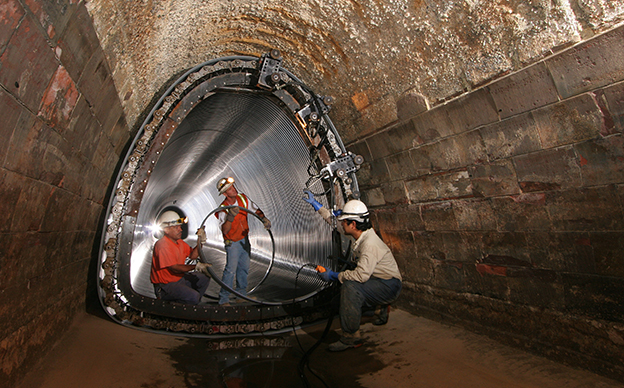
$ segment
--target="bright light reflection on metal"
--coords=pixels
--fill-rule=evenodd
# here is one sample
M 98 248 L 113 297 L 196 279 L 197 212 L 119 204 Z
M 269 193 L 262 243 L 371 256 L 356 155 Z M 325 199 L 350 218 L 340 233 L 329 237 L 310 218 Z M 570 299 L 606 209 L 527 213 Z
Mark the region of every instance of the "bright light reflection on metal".
M 236 190 L 244 193 L 259 206 L 271 221 L 276 247 L 275 260 L 268 276 L 263 280 L 273 255 L 272 245 L 261 222 L 253 217 L 249 218 L 252 258 L 249 273 L 249 290 L 262 281 L 263 285 L 253 292 L 259 299 L 290 300 L 295 292 L 299 295 L 317 291 L 325 285 L 319 278 L 302 270 L 295 291 L 294 280 L 298 269 L 306 263 L 326 263 L 331 247 L 329 227 L 302 198 L 302 191 L 308 179 L 309 151 L 291 120 L 274 102 L 261 96 L 249 94 L 221 93 L 209 97 L 193 109 L 172 135 L 154 168 L 145 190 L 138 216 L 131 259 L 133 289 L 139 294 L 154 298 L 153 288 L 149 280 L 149 269 L 151 265 L 151 249 L 156 240 L 151 224 L 165 207 L 176 206 L 189 218 L 187 243 L 193 248 L 196 243 L 196 231 L 203 219 L 225 199 L 217 190 L 217 181 L 224 177 L 234 177 Z M 205 223 L 207 255 L 212 262 L 215 273 L 221 275 L 225 262 L 223 238 L 216 216 L 212 215 Z M 324 191 L 319 182 L 315 192 Z M 213 295 L 219 291 L 212 288 L 207 292 Z

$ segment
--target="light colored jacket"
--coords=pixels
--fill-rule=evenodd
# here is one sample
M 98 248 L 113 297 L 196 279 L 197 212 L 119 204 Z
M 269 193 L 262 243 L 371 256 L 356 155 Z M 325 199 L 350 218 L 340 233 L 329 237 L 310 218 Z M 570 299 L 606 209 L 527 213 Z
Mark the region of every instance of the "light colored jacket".
M 395 259 L 392 253 L 388 247 L 381 239 L 372 228 L 363 232 L 356 241 L 353 248 L 353 253 L 356 258 L 357 267 L 353 270 L 347 270 L 339 273 L 338 278 L 341 283 L 348 280 L 355 281 L 362 283 L 368 281 L 371 276 L 387 280 L 394 278 L 402 280 L 402 278 Z
M 377 234 L 373 229 L 368 229 L 362 233 L 353 246 L 353 254 L 356 259 L 357 267 L 353 270 L 344 271 L 339 273 L 338 278 L 342 284 L 346 279 L 362 283 L 366 282 L 371 276 L 387 280 L 394 278 L 402 280 L 402 278 L 395 259 L 389 248 Z M 331 212 L 323 206 L 318 212 L 324 218 L 326 222 L 331 223 Z M 344 234 L 341 224 L 339 222 L 338 230 Z

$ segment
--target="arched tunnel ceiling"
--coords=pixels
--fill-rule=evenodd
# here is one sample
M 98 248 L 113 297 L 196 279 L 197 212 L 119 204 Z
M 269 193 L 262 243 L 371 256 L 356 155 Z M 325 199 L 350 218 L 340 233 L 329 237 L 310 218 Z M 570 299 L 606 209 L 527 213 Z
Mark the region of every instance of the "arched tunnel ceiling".
M 490 80 L 519 69 L 557 50 L 602 31 L 622 20 L 624 5 L 623 1 L 517 1 L 402 0 L 394 1 L 322 1 L 318 0 L 274 2 L 265 0 L 253 1 L 156 1 L 92 0 L 86 3 L 108 60 L 130 125 L 135 126 L 157 91 L 175 75 L 198 63 L 227 55 L 247 55 L 258 56 L 272 48 L 280 49 L 285 55 L 285 66 L 320 94 L 335 96 L 337 102 L 332 111 L 332 118 L 347 143 L 368 127 L 379 128 L 397 119 L 395 102 L 406 90 L 422 94 L 430 104 L 435 104 L 484 84 Z

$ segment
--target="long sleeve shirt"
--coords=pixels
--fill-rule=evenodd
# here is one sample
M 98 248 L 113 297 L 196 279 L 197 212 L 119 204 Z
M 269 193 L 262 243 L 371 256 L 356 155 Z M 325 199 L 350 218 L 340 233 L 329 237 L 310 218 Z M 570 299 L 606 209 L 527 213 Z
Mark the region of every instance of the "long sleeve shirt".
M 391 251 L 372 228 L 362 232 L 360 236 L 355 242 L 353 249 L 353 253 L 356 258 L 357 267 L 353 270 L 347 270 L 339 273 L 338 278 L 341 283 L 347 280 L 356 281 L 362 283 L 366 282 L 372 276 L 379 278 L 388 280 L 393 278 L 402 279 L 398 266 Z

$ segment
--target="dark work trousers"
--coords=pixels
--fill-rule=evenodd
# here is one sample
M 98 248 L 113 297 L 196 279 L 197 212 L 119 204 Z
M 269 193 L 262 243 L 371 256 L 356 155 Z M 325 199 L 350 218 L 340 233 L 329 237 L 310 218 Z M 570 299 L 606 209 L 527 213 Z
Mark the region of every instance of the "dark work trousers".
M 210 282 L 210 278 L 203 274 L 198 272 L 188 272 L 190 273 L 185 273 L 181 279 L 175 282 L 155 285 L 156 294 L 158 298 L 164 300 L 190 304 L 198 304 L 207 289 Z
M 361 283 L 354 281 L 346 281 L 341 285 L 339 314 L 343 332 L 348 335 L 356 333 L 359 329 L 363 308 L 373 308 L 379 305 L 388 305 L 397 299 L 401 289 L 402 283 L 399 279 L 393 278 L 388 280 L 372 277 L 367 282 Z

